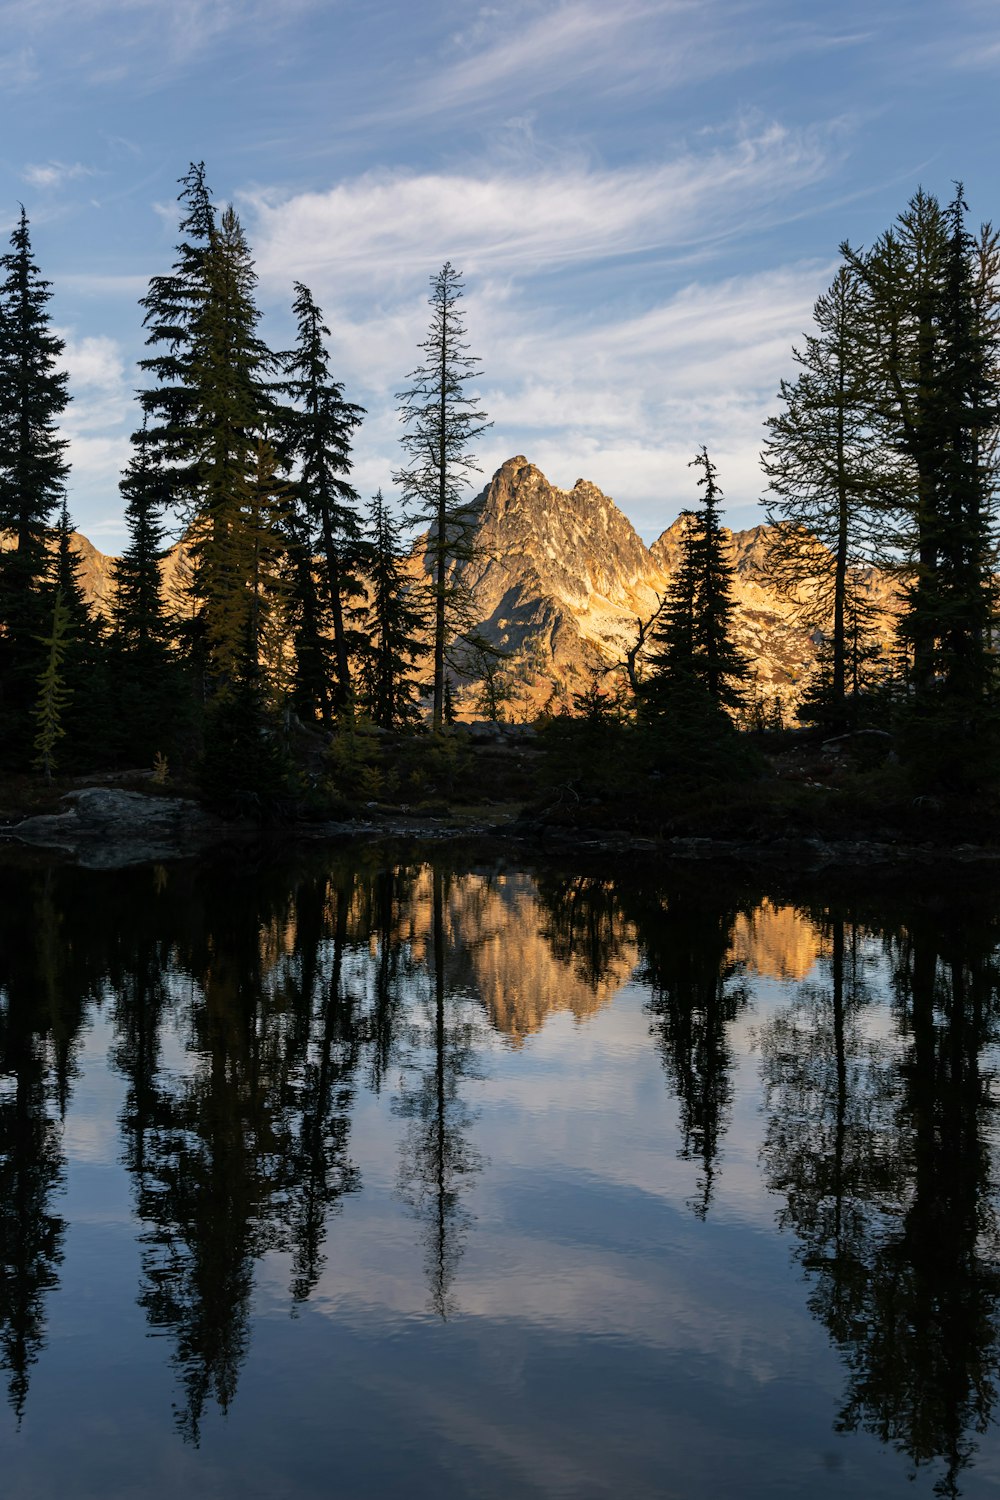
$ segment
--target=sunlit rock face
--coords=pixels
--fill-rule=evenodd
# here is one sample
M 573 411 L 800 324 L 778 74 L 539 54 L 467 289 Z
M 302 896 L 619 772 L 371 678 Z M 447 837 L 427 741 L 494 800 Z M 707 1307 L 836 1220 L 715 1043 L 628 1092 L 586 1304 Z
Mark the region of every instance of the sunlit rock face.
M 676 519 L 648 548 L 612 499 L 583 478 L 566 491 L 555 486 L 521 454 L 506 461 L 469 508 L 474 520 L 473 557 L 455 569 L 470 591 L 472 623 L 506 654 L 503 669 L 512 693 L 509 715 L 526 718 L 542 707 L 557 708 L 591 683 L 592 671 L 621 665 L 637 637 L 638 621 L 650 619 L 678 563 L 684 522 Z M 789 709 L 799 700 L 816 660 L 815 620 L 782 597 L 767 579 L 767 526 L 731 533 L 737 644 L 751 662 L 757 690 L 765 700 L 777 695 Z M 82 537 L 74 537 L 86 593 L 106 615 L 111 597 L 110 561 Z M 179 615 L 191 610 L 186 588 L 191 562 L 182 544 L 172 548 L 162 564 L 167 601 Z M 894 605 L 892 580 L 872 571 L 866 587 L 882 614 L 882 634 L 888 642 Z M 463 717 L 482 717 L 475 685 L 465 691 L 456 683 L 458 705 Z M 409 566 L 416 577 L 430 569 L 426 534 L 415 542 Z
M 79 576 L 86 600 L 106 618 L 109 616 L 113 594 L 113 582 L 110 569 L 115 559 L 102 553 L 84 536 L 74 532 L 70 537 L 70 550 L 79 560 Z M 17 540 L 14 533 L 0 533 L 0 552 L 11 549 Z M 54 552 L 57 545 L 54 536 L 49 545 Z
M 621 665 L 636 639 L 639 621 L 651 618 L 679 561 L 684 522 L 678 517 L 648 549 L 612 499 L 582 478 L 568 491 L 555 486 L 521 455 L 505 461 L 476 501 L 475 558 L 458 569 L 470 588 L 480 630 L 508 654 L 508 673 L 516 681 L 515 706 L 526 710 L 565 699 L 591 682 L 591 669 Z M 789 708 L 798 701 L 816 660 L 815 620 L 778 594 L 767 578 L 768 527 L 758 526 L 731 536 L 737 644 L 751 662 L 758 692 L 765 698 L 777 695 Z M 892 581 L 871 572 L 867 583 L 873 601 L 883 612 L 883 636 L 890 638 L 893 602 Z

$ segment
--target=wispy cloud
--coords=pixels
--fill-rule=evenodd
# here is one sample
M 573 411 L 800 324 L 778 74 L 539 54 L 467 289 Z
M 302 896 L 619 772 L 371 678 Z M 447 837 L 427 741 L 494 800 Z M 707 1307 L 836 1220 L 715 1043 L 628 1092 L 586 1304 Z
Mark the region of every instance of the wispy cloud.
M 654 76 L 662 87 L 694 65 L 702 73 L 724 67 L 730 54 L 716 31 L 723 0 L 624 0 L 610 8 L 593 0 L 523 0 L 501 7 L 482 7 L 471 22 L 449 37 L 442 55 L 413 68 L 412 81 L 395 91 L 391 102 L 362 117 L 362 123 L 434 116 L 460 111 L 465 119 L 493 108 L 505 95 L 516 98 L 521 109 L 531 102 L 585 86 L 593 93 L 606 93 Z M 697 47 L 698 40 L 707 44 L 713 39 L 721 45 Z
M 615 171 L 578 167 L 528 173 L 486 168 L 471 175 L 374 171 L 323 193 L 307 193 L 283 199 L 270 191 L 242 196 L 251 213 L 260 273 L 270 279 L 315 278 L 322 291 L 360 282 L 370 287 L 425 276 L 448 258 L 472 274 L 544 273 L 622 255 L 686 251 L 746 227 L 765 206 L 821 179 L 830 168 L 829 144 L 820 133 L 791 131 L 773 123 L 719 145 L 669 161 Z
M 459 114 L 465 125 L 510 100 L 518 110 L 585 92 L 584 115 L 591 115 L 596 99 L 622 99 L 631 110 L 642 93 L 658 95 L 767 62 L 862 45 L 871 33 L 838 26 L 835 19 L 798 18 L 761 27 L 756 8 L 731 0 L 620 0 L 613 8 L 596 0 L 521 0 L 498 7 L 482 7 L 433 60 L 415 61 L 409 81 L 393 91 L 392 100 L 360 115 L 360 126 Z
M 629 317 L 613 306 L 582 316 L 542 309 L 523 290 L 502 281 L 469 284 L 466 321 L 471 345 L 484 361 L 479 393 L 495 425 L 478 450 L 486 474 L 515 452 L 523 452 L 557 484 L 568 488 L 581 475 L 593 480 L 614 497 L 641 532 L 653 538 L 691 498 L 688 462 L 701 442 L 707 443 L 720 467 L 723 486 L 737 524 L 747 524 L 763 486 L 758 460 L 765 417 L 774 410 L 780 378 L 794 374 L 791 350 L 811 323 L 812 304 L 833 275 L 833 265 L 810 262 L 743 277 L 688 283 Z M 347 297 L 328 308 L 338 375 L 370 409 L 356 442 L 356 482 L 363 493 L 392 488 L 391 473 L 398 465 L 399 426 L 392 395 L 415 360 L 416 345 L 426 330 L 426 306 L 384 305 L 358 317 L 356 298 Z
M 21 175 L 24 181 L 34 188 L 44 191 L 56 189 L 71 181 L 95 175 L 95 170 L 81 163 L 70 164 L 57 161 L 51 161 L 41 164 L 27 164 L 22 170 Z
M 91 82 L 114 83 L 129 77 L 140 64 L 143 68 L 137 80 L 151 86 L 237 35 L 261 46 L 268 36 L 293 24 L 306 13 L 321 6 L 324 0 L 282 0 L 280 7 L 267 0 L 173 0 L 166 6 L 159 0 L 0 0 L 0 33 L 24 42 L 11 56 L 18 59 L 19 82 L 37 82 L 43 75 L 35 64 L 35 49 L 44 47 L 47 71 L 55 67 L 85 74 Z M 0 78 L 4 62 L 0 56 Z

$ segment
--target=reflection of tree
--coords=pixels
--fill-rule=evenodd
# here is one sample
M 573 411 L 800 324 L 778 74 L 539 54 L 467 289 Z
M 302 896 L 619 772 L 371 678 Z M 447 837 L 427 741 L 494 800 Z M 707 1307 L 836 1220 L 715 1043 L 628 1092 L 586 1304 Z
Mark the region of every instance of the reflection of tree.
M 322 941 L 322 915 L 316 886 L 301 891 L 297 910 L 298 1000 L 308 1018 L 305 1031 L 311 1042 L 291 1086 L 290 1097 L 296 1116 L 288 1162 L 289 1235 L 293 1257 L 292 1295 L 296 1303 L 305 1301 L 315 1287 L 325 1263 L 323 1251 L 329 1217 L 340 1207 L 344 1194 L 356 1190 L 361 1179 L 347 1155 L 359 1052 L 359 1031 L 353 998 L 343 976 L 348 936 L 349 890 L 337 889 L 333 892 L 333 931 L 330 940 Z
M 58 1284 L 57 1267 L 61 1261 L 65 1222 L 51 1211 L 51 1197 L 63 1181 L 64 1165 L 57 1126 L 47 1111 L 45 1043 L 31 1029 L 23 1015 L 12 1015 L 10 1001 L 0 991 L 0 1074 L 14 1083 L 0 1095 L 0 1255 L 4 1271 L 0 1281 L 0 1346 L 3 1366 L 9 1373 L 9 1398 L 20 1422 L 24 1410 L 29 1384 L 29 1372 L 44 1344 L 44 1296 Z
M 620 894 L 615 882 L 581 875 L 559 879 L 544 879 L 539 882 L 538 899 L 547 916 L 544 933 L 555 957 L 572 969 L 593 988 L 600 986 L 615 968 L 627 963 L 631 955 L 632 932 L 622 914 Z
M 858 976 L 856 941 L 838 920 L 832 924 L 826 986 L 803 989 L 791 1010 L 778 1016 L 762 1038 L 771 1122 L 763 1156 L 769 1184 L 786 1197 L 782 1219 L 799 1237 L 798 1255 L 813 1282 L 809 1307 L 825 1323 L 848 1365 L 848 1390 L 838 1424 L 842 1430 L 864 1429 L 899 1448 L 917 1465 L 939 1460 L 944 1469 L 935 1492 L 954 1497 L 996 1402 L 1000 1244 L 987 1146 L 990 1081 L 982 1072 L 981 1053 L 996 1035 L 997 997 L 991 938 L 985 933 L 944 934 L 921 912 L 907 934 L 892 943 L 898 1024 L 906 1048 L 899 1064 L 890 1068 L 886 1046 L 867 1040 L 857 1018 L 865 997 Z
M 307 882 L 275 904 L 245 888 L 206 896 L 197 921 L 185 930 L 177 955 L 200 982 L 191 984 L 184 1020 L 198 1059 L 192 1073 L 172 1080 L 156 1072 L 157 1050 L 141 985 L 122 986 L 119 1058 L 131 1078 L 125 1119 L 142 1230 L 143 1276 L 140 1300 L 153 1327 L 170 1333 L 184 1398 L 177 1414 L 181 1433 L 197 1443 L 206 1400 L 213 1398 L 224 1412 L 231 1403 L 249 1342 L 249 1317 L 255 1262 L 270 1249 L 289 1249 L 293 1259 L 293 1299 L 307 1298 L 320 1273 L 326 1222 L 342 1194 L 357 1184 L 346 1151 L 357 1044 L 352 1006 L 342 983 L 350 892 L 325 881 Z
M 67 1107 L 75 1053 L 90 976 L 84 965 L 75 961 L 75 946 L 66 930 L 67 911 L 55 872 L 49 871 L 8 883 L 0 903 L 0 944 L 5 970 L 0 988 L 0 1266 L 0 1363 L 9 1375 L 9 1400 L 20 1422 L 25 1409 L 32 1367 L 45 1343 L 45 1298 L 57 1285 L 66 1222 L 53 1211 L 52 1199 L 63 1183 L 65 1166 L 56 1114 L 63 1115 Z
M 362 912 L 363 930 L 374 943 L 374 963 L 372 977 L 372 993 L 368 1019 L 368 1037 L 370 1044 L 370 1084 L 375 1093 L 379 1093 L 385 1084 L 403 1009 L 402 984 L 413 977 L 407 948 L 399 938 L 400 912 L 412 900 L 414 871 L 393 867 L 376 872 L 365 889 L 368 898 Z
M 137 1210 L 143 1220 L 143 1282 L 140 1299 L 154 1328 L 170 1331 L 176 1343 L 174 1358 L 187 1399 L 177 1418 L 182 1433 L 197 1442 L 205 1400 L 212 1395 L 223 1411 L 230 1405 L 248 1342 L 248 1315 L 254 1261 L 275 1239 L 266 1211 L 281 1168 L 283 1141 L 277 1138 L 262 1077 L 258 1035 L 251 1003 L 241 1016 L 242 986 L 222 960 L 210 976 L 198 1022 L 204 1053 L 198 1073 L 173 1087 L 159 1086 L 144 1151 Z
M 424 1221 L 427 1271 L 433 1310 L 443 1319 L 454 1311 L 450 1290 L 462 1251 L 462 1242 L 471 1217 L 461 1198 L 467 1177 L 479 1168 L 479 1157 L 464 1137 L 473 1116 L 458 1090 L 462 1080 L 472 1076 L 473 1022 L 456 1009 L 446 987 L 445 876 L 436 868 L 433 877 L 429 1012 L 431 1062 L 414 1084 L 404 1085 L 397 1109 L 411 1123 L 404 1146 L 400 1177 L 403 1195 Z
M 715 1186 L 721 1142 L 728 1125 L 733 1091 L 731 1075 L 734 1059 L 727 1030 L 748 1004 L 748 992 L 730 955 L 737 908 L 703 894 L 689 891 L 660 899 L 642 898 L 628 913 L 635 921 L 644 955 L 640 975 L 651 987 L 652 1032 L 680 1107 L 681 1159 L 699 1161 L 701 1171 L 698 1191 L 690 1206 L 701 1219 L 708 1214 Z

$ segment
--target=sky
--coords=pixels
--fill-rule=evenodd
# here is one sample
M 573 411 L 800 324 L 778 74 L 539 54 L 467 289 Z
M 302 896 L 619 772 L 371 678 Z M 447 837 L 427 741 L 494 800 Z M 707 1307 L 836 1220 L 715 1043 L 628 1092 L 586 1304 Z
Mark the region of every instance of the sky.
M 139 303 L 150 277 L 170 269 L 177 236 L 177 181 L 192 160 L 204 160 L 215 200 L 235 204 L 256 257 L 263 335 L 275 349 L 292 343 L 292 282 L 304 281 L 326 314 L 334 374 L 368 414 L 354 441 L 354 481 L 363 499 L 381 486 L 388 496 L 401 459 L 396 395 L 419 360 L 431 278 L 448 259 L 464 274 L 467 341 L 483 363 L 477 391 L 494 424 L 475 450 L 486 478 L 508 457 L 522 453 L 563 489 L 586 477 L 607 492 L 649 541 L 697 494 L 688 463 L 703 443 L 717 465 L 730 524 L 744 528 L 760 519 L 759 447 L 782 378 L 795 378 L 793 352 L 836 268 L 839 243 L 868 244 L 890 224 L 919 185 L 947 200 L 960 177 L 976 223 L 1000 215 L 996 96 L 1000 73 L 1000 4 L 988 0 L 628 0 L 515 0 L 480 6 L 436 0 L 0 0 L 0 234 L 5 242 L 23 202 L 39 266 L 52 283 L 51 318 L 66 341 L 71 512 L 78 527 L 106 552 L 125 540 L 117 478 L 127 459 L 144 338 Z

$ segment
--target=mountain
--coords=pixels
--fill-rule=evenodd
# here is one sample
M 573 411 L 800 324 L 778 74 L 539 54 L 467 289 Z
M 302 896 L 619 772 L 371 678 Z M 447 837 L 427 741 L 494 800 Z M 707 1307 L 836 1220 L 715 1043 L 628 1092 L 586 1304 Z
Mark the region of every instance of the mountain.
M 620 665 L 637 636 L 638 622 L 651 617 L 677 563 L 682 533 L 678 518 L 648 548 L 613 500 L 591 483 L 579 478 L 570 490 L 559 489 L 521 454 L 506 461 L 469 507 L 474 520 L 473 558 L 456 569 L 470 594 L 472 619 L 485 638 L 504 652 L 502 670 L 511 694 L 511 714 L 524 718 L 545 705 L 553 707 L 589 685 L 593 672 Z M 787 707 L 797 702 L 816 658 L 816 631 L 766 581 L 767 526 L 731 533 L 735 569 L 736 642 L 754 665 L 758 690 L 767 699 L 777 696 Z M 110 597 L 110 561 L 85 538 L 75 535 L 72 545 L 81 557 L 83 587 L 94 604 L 107 614 Z M 183 606 L 183 581 L 190 565 L 182 544 L 176 546 L 164 561 L 165 588 L 172 603 Z M 872 571 L 868 583 L 871 598 L 881 609 L 885 639 L 890 637 L 894 590 L 889 578 Z M 481 717 L 476 682 L 457 686 L 456 700 L 463 717 Z M 414 577 L 429 571 L 426 535 L 416 540 L 409 564 Z
M 479 627 L 486 638 L 507 654 L 506 671 L 513 684 L 514 709 L 526 712 L 588 686 L 593 672 L 621 663 L 636 639 L 639 621 L 651 617 L 678 562 L 683 524 L 678 517 L 648 549 L 613 500 L 582 478 L 569 491 L 553 486 L 542 472 L 520 455 L 505 461 L 471 507 L 476 517 L 475 556 L 457 570 L 470 590 Z M 754 665 L 758 690 L 764 698 L 778 697 L 789 707 L 797 701 L 817 658 L 815 622 L 803 619 L 766 581 L 767 526 L 729 534 L 735 567 L 736 643 Z M 883 613 L 885 640 L 891 635 L 892 587 L 888 579 L 873 572 L 869 576 L 870 594 Z M 426 538 L 418 543 L 418 565 L 427 570 Z M 463 708 L 475 709 L 475 690 L 465 693 Z

